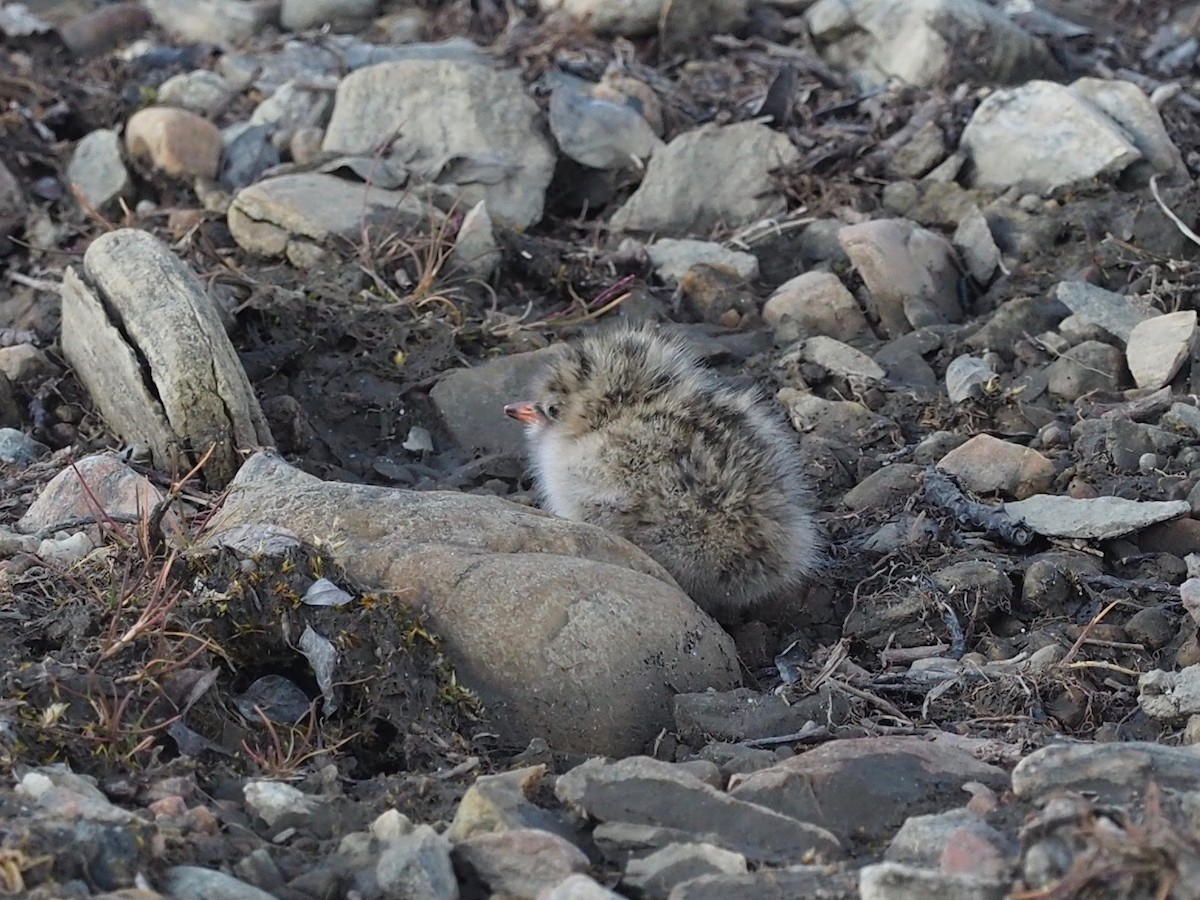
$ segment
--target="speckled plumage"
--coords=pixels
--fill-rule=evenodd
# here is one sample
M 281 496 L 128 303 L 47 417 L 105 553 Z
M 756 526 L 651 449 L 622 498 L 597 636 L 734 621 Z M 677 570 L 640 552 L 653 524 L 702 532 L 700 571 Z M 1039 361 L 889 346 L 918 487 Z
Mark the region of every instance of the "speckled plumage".
M 544 504 L 553 513 L 620 533 L 665 567 L 702 608 L 723 618 L 795 585 L 816 570 L 822 553 L 801 470 L 794 433 L 778 419 L 758 389 L 739 389 L 705 366 L 678 341 L 648 329 L 623 328 L 590 336 L 565 347 L 537 384 L 535 400 L 505 410 L 526 423 L 535 479 Z

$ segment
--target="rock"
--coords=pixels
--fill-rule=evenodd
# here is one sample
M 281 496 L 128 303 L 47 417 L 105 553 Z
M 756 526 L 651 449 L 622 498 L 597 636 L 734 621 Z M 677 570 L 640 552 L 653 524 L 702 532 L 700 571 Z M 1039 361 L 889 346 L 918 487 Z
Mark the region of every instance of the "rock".
M 459 682 L 478 692 L 505 741 L 521 744 L 541 735 L 555 748 L 574 753 L 635 753 L 670 721 L 670 697 L 679 691 L 732 688 L 739 673 L 732 641 L 679 590 L 660 567 L 627 542 L 600 529 L 551 517 L 492 497 L 446 493 L 419 493 L 321 481 L 288 466 L 272 454 L 260 453 L 245 463 L 224 506 L 210 525 L 208 541 L 235 526 L 258 523 L 284 525 L 303 538 L 329 543 L 335 560 L 357 584 L 421 599 L 429 629 L 444 640 Z
M 1152 651 L 1160 649 L 1168 644 L 1178 631 L 1177 617 L 1173 616 L 1161 607 L 1147 607 L 1133 614 L 1123 626 L 1130 641 L 1141 644 L 1147 649 Z
M 1179 150 L 1171 141 L 1158 111 L 1140 87 L 1128 81 L 1090 77 L 1077 79 L 1069 86 L 1071 91 L 1085 99 L 1118 125 L 1130 141 L 1145 158 L 1147 172 L 1137 180 L 1147 184 L 1150 174 L 1156 173 L 1186 176 L 1187 170 Z
M 978 494 L 998 494 L 1019 499 L 1050 490 L 1056 473 L 1053 463 L 1035 450 L 1010 443 L 981 433 L 950 452 L 939 461 L 938 468 L 955 476 L 965 488 Z
M 673 702 L 673 713 L 680 740 L 697 746 L 708 740 L 745 741 L 797 732 L 810 720 L 835 723 L 844 722 L 849 708 L 842 696 L 824 689 L 800 700 L 787 702 L 775 695 L 765 695 L 743 688 L 726 692 L 708 691 L 675 695 Z
M 1168 385 L 1191 355 L 1196 338 L 1197 312 L 1193 310 L 1182 310 L 1144 320 L 1136 325 L 1130 333 L 1126 350 L 1128 366 L 1138 388 L 1156 389 Z
M 1186 501 L 1137 501 L 1111 496 L 1081 499 L 1043 494 L 1004 504 L 1005 512 L 1025 522 L 1034 532 L 1050 537 L 1108 539 L 1131 533 L 1151 525 L 1190 513 L 1190 504 Z
M 160 28 L 182 41 L 223 46 L 239 44 L 253 37 L 279 18 L 279 0 L 145 0 L 144 5 Z
M 134 188 L 122 158 L 120 140 L 116 132 L 110 129 L 98 129 L 89 133 L 77 143 L 66 173 L 68 184 L 82 196 L 82 200 L 94 210 L 101 211 L 118 197 L 130 197 Z
M 1192 792 L 1200 788 L 1200 750 L 1193 747 L 1171 747 L 1148 742 L 1132 741 L 1115 743 L 1055 744 L 1034 751 L 1019 762 L 1012 773 L 1012 789 L 1018 798 L 1031 803 L 1039 803 L 1050 794 L 1068 791 L 1088 791 L 1100 803 L 1125 803 L 1142 795 L 1151 779 L 1164 791 Z
M 897 150 L 888 163 L 889 172 L 898 177 L 908 179 L 917 179 L 924 175 L 945 158 L 946 154 L 945 134 L 936 122 L 926 122 Z
M 828 272 L 812 271 L 799 275 L 780 285 L 768 299 L 762 309 L 762 318 L 777 330 L 786 317 L 794 320 L 802 335 L 823 335 L 843 341 L 853 339 L 868 331 L 868 324 L 855 298 L 844 286 L 838 277 Z
M 819 898 L 833 900 L 847 900 L 857 897 L 856 872 L 836 872 L 828 866 L 811 865 L 772 869 L 762 868 L 754 873 L 745 875 L 710 875 L 698 877 L 677 886 L 670 894 L 668 900 L 733 900 L 737 898 Z
M 423 203 L 409 191 L 391 191 L 348 181 L 322 173 L 298 173 L 269 178 L 244 188 L 235 195 L 228 211 L 228 224 L 234 239 L 248 251 L 269 256 L 284 255 L 302 260 L 306 250 L 335 238 L 359 239 L 364 226 L 415 227 L 435 224 L 442 218 L 440 213 Z
M 1118 349 L 1108 344 L 1095 341 L 1087 341 L 1067 350 L 1046 368 L 1049 392 L 1066 400 L 1074 400 L 1093 391 L 1115 392 L 1120 385 L 1125 367 L 1123 355 Z
M 640 169 L 664 144 L 643 115 L 631 105 L 594 96 L 588 83 L 563 78 L 552 91 L 549 106 L 549 123 L 551 132 L 563 153 L 580 164 L 594 169 L 609 170 Z
M 725 779 L 734 774 L 743 774 L 772 766 L 778 761 L 778 757 L 771 750 L 759 749 L 738 744 L 717 741 L 707 743 L 701 748 L 698 754 L 700 758 L 717 765 L 721 776 Z
M 280 11 L 280 21 L 283 28 L 293 31 L 300 31 L 328 24 L 347 26 L 359 26 L 375 16 L 379 5 L 378 0 L 282 0 Z
M 24 415 L 21 408 L 18 404 L 14 391 L 12 383 L 4 373 L 0 371 L 0 429 L 11 429 L 22 424 L 24 420 Z
M 539 0 L 539 5 L 544 12 L 562 12 L 574 19 L 584 23 L 598 34 L 634 37 L 650 33 L 658 29 L 665 9 L 670 16 L 670 4 L 662 0 L 626 0 L 616 3 L 599 0 Z M 726 34 L 747 17 L 747 5 L 745 0 L 696 0 L 687 18 L 689 22 L 698 20 L 704 25 L 698 32 L 705 34 Z M 696 35 L 697 29 L 688 29 L 688 36 Z M 663 28 L 663 34 L 669 33 L 670 29 Z
M 1163 425 L 1194 437 L 1200 438 L 1200 408 L 1184 403 L 1174 403 L 1161 420 Z
M 984 215 L 978 208 L 972 207 L 970 211 L 961 218 L 952 238 L 952 244 L 959 253 L 972 277 L 982 285 L 990 283 L 1001 263 L 1001 253 Z
M 1004 836 L 976 814 L 965 808 L 960 808 L 941 813 L 929 815 L 910 816 L 891 839 L 885 854 L 885 859 L 890 862 L 925 868 L 937 867 L 945 850 L 966 833 L 980 834 L 998 845 L 1006 842 Z
M 685 831 L 699 840 L 766 862 L 780 863 L 801 859 L 810 852 L 833 858 L 841 855 L 839 842 L 825 830 L 744 800 L 736 799 L 665 763 L 646 757 L 630 757 L 614 762 L 594 758 L 559 777 L 554 791 L 561 802 L 580 813 L 605 822 L 613 820 L 634 824 L 651 825 Z
M 25 196 L 17 179 L 1 161 L 0 163 L 0 252 L 2 252 L 8 235 L 14 232 L 25 217 L 26 203 Z
M 116 2 L 60 23 L 57 29 L 59 36 L 76 59 L 83 59 L 105 53 L 143 34 L 151 24 L 151 17 L 141 4 L 132 2 Z
M 203 68 L 189 72 L 175 75 L 165 81 L 158 89 L 157 96 L 158 102 L 165 106 L 179 107 L 204 115 L 212 115 L 227 108 L 237 94 L 237 88 L 218 73 Z
M 792 425 L 801 434 L 812 433 L 836 439 L 846 443 L 854 443 L 866 440 L 869 435 L 879 435 L 891 425 L 887 419 L 874 413 L 863 405 L 852 401 L 831 401 L 790 388 L 783 388 L 776 394 L 776 399 L 786 410 Z
M 803 18 L 824 59 L 837 68 L 851 69 L 860 87 L 873 86 L 891 79 L 925 88 L 962 77 L 961 47 L 976 44 L 990 48 L 975 76 L 985 82 L 1016 83 L 1041 75 L 1052 75 L 1058 69 L 1045 45 L 1016 26 L 1004 14 L 977 0 L 818 0 L 804 12 Z
M 799 349 L 801 356 L 806 362 L 819 366 L 835 376 L 864 384 L 882 380 L 886 372 L 870 357 L 848 345 L 830 337 L 818 335 L 805 339 Z
M 18 529 L 26 533 L 36 532 L 75 518 L 94 516 L 102 523 L 105 516 L 116 518 L 129 517 L 148 517 L 164 496 L 148 479 L 125 464 L 116 454 L 102 453 L 86 457 L 59 472 L 41 491 L 37 498 L 17 523 Z M 164 523 L 178 525 L 178 520 L 172 513 L 164 518 Z
M 569 877 L 550 890 L 544 892 L 538 896 L 538 900 L 622 900 L 621 896 L 604 888 L 586 875 L 577 874 Z
M 11 464 L 24 465 L 32 464 L 42 455 L 50 452 L 50 448 L 14 428 L 5 427 L 0 429 L 0 461 Z
M 459 892 L 451 859 L 449 843 L 427 825 L 418 825 L 411 834 L 401 836 L 385 844 L 375 865 L 375 875 L 380 889 L 388 896 L 434 900 L 458 900 Z
M 457 273 L 484 281 L 490 279 L 502 262 L 502 255 L 495 237 L 492 220 L 487 210 L 486 202 L 481 200 L 465 214 L 459 227 L 451 254 L 451 259 L 456 268 Z
M 1006 187 L 1016 185 L 1046 193 L 1103 177 L 1114 178 L 1143 157 L 1119 125 L 1082 97 L 1062 85 L 1047 81 L 1032 81 L 1018 87 L 995 91 L 979 105 L 963 132 L 961 142 L 973 162 L 972 186 Z
M 477 834 L 495 833 L 517 829 L 538 829 L 569 838 L 571 831 L 550 812 L 530 802 L 529 794 L 538 788 L 546 773 L 546 765 L 536 765 L 491 776 L 480 776 L 467 791 L 456 808 L 454 818 L 445 835 L 453 844 Z
M 682 133 L 653 155 L 641 185 L 611 219 L 611 226 L 618 231 L 654 232 L 665 235 L 706 234 L 717 226 L 737 227 L 783 211 L 786 205 L 770 173 L 798 159 L 799 152 L 786 136 L 759 123 L 746 122 L 729 125 L 710 124 Z
M 505 356 L 468 369 L 455 369 L 443 373 L 431 391 L 430 396 L 444 425 L 459 445 L 466 449 L 476 449 L 516 456 L 525 454 L 525 441 L 523 427 L 503 415 L 503 407 L 507 404 L 527 399 L 533 381 L 557 351 L 550 347 L 539 350 Z
M 962 313 L 958 298 L 958 269 L 952 247 L 943 237 L 903 219 L 882 219 L 842 228 L 837 237 L 868 289 L 872 308 L 888 337 L 894 337 L 918 327 L 961 321 Z
M 541 220 L 545 192 L 555 168 L 555 154 L 536 124 L 541 113 L 535 101 L 526 94 L 519 73 L 509 70 L 497 71 L 488 66 L 441 60 L 409 60 L 372 65 L 351 73 L 341 80 L 323 146 L 326 151 L 371 155 L 378 146 L 391 141 L 392 154 L 402 160 L 415 158 L 425 164 L 427 179 L 456 185 L 465 205 L 485 200 L 494 220 L 521 229 Z M 397 121 L 405 124 L 398 139 L 394 132 Z
M 1070 309 L 1072 313 L 1085 323 L 1097 325 L 1124 343 L 1128 342 L 1135 325 L 1159 313 L 1139 298 L 1134 298 L 1112 292 L 1082 281 L 1059 282 L 1055 290 L 1055 296 Z
M 194 866 L 176 866 L 168 869 L 164 874 L 162 886 L 169 896 L 181 900 L 271 900 L 273 895 L 222 872 Z
M 687 239 L 682 240 L 666 238 L 647 246 L 647 253 L 656 272 L 664 281 L 679 281 L 693 265 L 700 264 L 722 266 L 731 270 L 742 280 L 749 281 L 757 278 L 759 273 L 758 259 L 752 254 L 728 249 L 718 243 Z
M 945 378 L 947 394 L 952 403 L 959 404 L 971 399 L 979 399 L 998 376 L 989 363 L 980 358 L 965 354 L 955 358 L 947 368 Z
M 220 175 L 220 185 L 231 192 L 235 192 L 256 182 L 268 170 L 280 164 L 282 158 L 280 152 L 271 141 L 272 128 L 265 125 L 254 126 L 246 122 L 240 122 L 224 130 L 223 135 L 224 150 Z
M 648 900 L 665 900 L 675 886 L 704 875 L 721 874 L 746 874 L 747 862 L 744 856 L 707 843 L 684 843 L 669 845 L 645 857 L 630 860 L 625 868 L 622 884 Z
M 242 788 L 247 810 L 262 819 L 270 829 L 277 829 L 303 824 L 320 812 L 326 804 L 322 798 L 309 795 L 290 785 L 281 782 L 261 781 L 251 781 L 244 784 Z
M 222 146 L 221 134 L 215 125 L 195 113 L 181 109 L 162 107 L 151 107 L 137 111 L 126 123 L 125 140 L 127 150 L 132 158 L 148 159 L 152 166 L 173 177 L 198 177 L 212 179 L 217 176 Z
M 886 510 L 895 508 L 908 499 L 917 489 L 921 482 L 922 467 L 914 464 L 897 463 L 878 469 L 845 494 L 842 500 L 843 505 L 852 510 Z
M 62 351 L 113 430 L 128 441 L 148 444 L 156 465 L 165 470 L 195 463 L 210 447 L 214 448 L 203 473 L 210 486 L 225 485 L 241 463 L 240 449 L 272 445 L 273 440 L 251 386 L 224 329 L 214 301 L 195 276 L 163 244 L 147 232 L 125 228 L 97 237 L 83 257 L 83 275 L 69 267 L 62 283 Z
M 31 391 L 39 387 L 42 382 L 59 374 L 61 370 L 47 356 L 45 352 L 29 343 L 23 343 L 0 348 L 0 371 L 11 384 L 25 387 Z
M 322 127 L 326 124 L 333 106 L 333 84 L 313 84 L 311 80 L 302 81 L 290 80 L 281 85 L 256 107 L 249 120 L 251 126 L 264 125 L 271 127 L 273 145 L 280 149 L 287 147 L 293 135 L 302 128 Z M 378 185 L 385 188 L 391 185 Z
M 768 769 L 731 779 L 729 793 L 733 798 L 749 801 L 826 829 L 845 840 L 868 842 L 885 839 L 910 815 L 939 811 L 960 802 L 962 783 L 975 780 L 998 789 L 1008 785 L 1008 776 L 1003 770 L 979 761 L 963 750 L 917 737 L 849 738 L 809 750 Z
M 470 873 L 495 894 L 519 897 L 536 897 L 543 890 L 552 888 L 571 875 L 586 873 L 590 866 L 587 855 L 562 837 L 548 832 L 530 829 L 515 829 L 498 833 L 476 835 L 456 843 L 452 855 L 458 871 Z
M 1141 675 L 1138 681 L 1139 694 L 1138 705 L 1150 717 L 1168 724 L 1180 724 L 1190 717 L 1200 713 L 1200 665 L 1191 665 L 1177 672 L 1168 672 L 1158 669 L 1151 670 Z
M 898 900 L 902 898 L 922 898 L 926 900 L 1002 900 L 1009 896 L 1009 879 L 987 879 L 966 875 L 951 875 L 932 870 L 916 868 L 892 862 L 884 862 L 865 866 L 860 871 L 859 886 L 862 900 Z

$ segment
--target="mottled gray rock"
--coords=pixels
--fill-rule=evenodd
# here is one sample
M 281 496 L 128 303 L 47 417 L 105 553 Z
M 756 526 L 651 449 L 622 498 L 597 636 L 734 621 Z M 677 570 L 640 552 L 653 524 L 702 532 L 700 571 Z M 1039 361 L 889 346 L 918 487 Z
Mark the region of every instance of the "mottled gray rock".
M 1056 473 L 1053 463 L 1036 450 L 1001 440 L 986 434 L 979 434 L 951 451 L 938 462 L 938 468 L 955 476 L 965 488 L 980 494 L 999 493 L 1018 500 L 1051 488 Z
M 168 79 L 157 89 L 157 101 L 163 105 L 176 106 L 199 113 L 209 115 L 216 113 L 229 105 L 237 93 L 237 88 L 218 73 L 203 68 L 189 72 L 175 75 Z
M 117 198 L 131 195 L 133 188 L 132 181 L 122 159 L 121 142 L 116 132 L 110 129 L 96 129 L 80 140 L 76 146 L 66 173 L 69 184 L 82 195 L 82 199 L 95 210 L 100 211 Z
M 1139 706 L 1151 718 L 1171 724 L 1179 724 L 1191 716 L 1200 714 L 1200 665 L 1191 665 L 1177 672 L 1170 672 L 1154 669 L 1141 675 L 1138 682 L 1139 693 L 1138 700 Z
M 90 516 L 137 517 L 148 516 L 163 499 L 163 495 L 147 477 L 133 470 L 114 453 L 102 453 L 86 457 L 59 472 L 41 491 L 36 499 L 18 522 L 17 527 L 24 532 L 36 532 L 73 518 Z M 163 520 L 166 525 L 177 524 L 177 518 L 172 513 Z
M 765 900 L 769 898 L 811 898 L 815 900 L 858 900 L 857 873 L 852 870 L 840 872 L 828 866 L 809 865 L 781 868 L 761 868 L 752 874 L 740 875 L 709 875 L 696 878 L 679 885 L 669 894 L 668 900 Z
M 385 844 L 375 865 L 375 877 L 384 896 L 428 900 L 457 900 L 459 892 L 450 853 L 450 844 L 427 825 L 418 825 L 410 834 L 400 835 Z
M 327 122 L 333 107 L 333 92 L 335 84 L 331 78 L 327 84 L 321 84 L 310 78 L 303 81 L 286 81 L 256 107 L 249 120 L 250 126 L 265 125 L 271 128 L 273 145 L 281 149 L 287 147 L 296 131 L 308 127 L 323 127 Z
M 1066 400 L 1074 400 L 1093 391 L 1113 392 L 1119 388 L 1126 367 L 1123 354 L 1116 347 L 1097 341 L 1086 341 L 1065 351 L 1047 367 L 1048 390 L 1054 395 Z
M 1133 83 L 1119 79 L 1084 77 L 1070 84 L 1070 90 L 1085 99 L 1117 124 L 1145 158 L 1146 171 L 1138 180 L 1144 184 L 1152 173 L 1186 176 L 1187 170 L 1179 150 L 1170 139 L 1158 110 L 1144 91 Z
M 540 785 L 546 773 L 546 765 L 537 765 L 488 776 L 479 776 L 464 795 L 456 808 L 454 818 L 444 835 L 455 843 L 479 833 L 495 833 L 516 829 L 538 829 L 570 838 L 571 831 L 555 814 L 532 803 L 528 795 Z
M 286 30 L 299 31 L 327 24 L 346 26 L 361 25 L 372 18 L 378 10 L 379 0 L 281 0 L 280 23 Z
M 1009 896 L 1009 880 L 985 879 L 967 875 L 952 875 L 929 869 L 922 869 L 891 862 L 885 862 L 866 866 L 860 870 L 859 886 L 862 900 L 947 900 L 1002 900 Z
M 217 305 L 196 276 L 158 239 L 141 230 L 121 229 L 97 237 L 84 255 L 82 276 L 75 268 L 68 269 L 63 282 L 62 350 L 112 429 L 128 441 L 148 444 L 156 466 L 169 471 L 188 459 L 188 466 L 213 447 L 204 474 L 210 486 L 224 486 L 241 465 L 241 450 L 274 444 L 255 394 L 222 325 Z
M 410 60 L 370 66 L 351 73 L 341 81 L 323 146 L 327 151 L 370 155 L 384 143 L 391 142 L 393 156 L 408 161 L 428 179 L 457 186 L 464 203 L 472 205 L 484 199 L 494 220 L 522 229 L 541 219 L 545 192 L 555 168 L 555 154 L 538 126 L 539 106 L 526 93 L 518 72 L 443 60 Z
M 800 154 L 788 137 L 759 123 L 745 122 L 732 125 L 707 125 L 682 133 L 653 155 L 641 186 L 613 216 L 610 224 L 615 230 L 652 232 L 668 235 L 706 236 L 716 226 L 736 227 L 784 211 L 785 202 L 770 174 L 772 170 L 793 162 Z
M 676 766 L 646 757 L 631 757 L 614 762 L 596 758 L 572 769 L 558 778 L 555 790 L 557 798 L 577 812 L 602 821 L 618 820 L 626 823 L 652 825 L 685 831 L 699 840 L 767 862 L 783 863 L 802 859 L 806 853 L 816 852 L 828 858 L 842 855 L 839 843 L 828 831 L 754 803 L 736 799 L 679 770 Z
M 803 335 L 824 335 L 843 341 L 852 339 L 868 331 L 867 321 L 855 298 L 836 275 L 828 272 L 812 271 L 803 273 L 780 285 L 767 300 L 762 309 L 762 318 L 778 331 L 785 318 L 791 318 Z
M 621 754 L 639 751 L 661 728 L 670 726 L 670 698 L 679 691 L 732 688 L 739 674 L 732 640 L 674 585 L 667 573 L 632 545 L 600 529 L 560 519 L 495 498 L 445 492 L 419 493 L 322 481 L 288 466 L 272 454 L 260 453 L 245 463 L 224 506 L 211 523 L 208 541 L 241 524 L 284 525 L 303 538 L 323 541 L 350 578 L 369 589 L 400 593 L 418 600 L 427 614 L 427 627 L 444 640 L 459 681 L 479 693 L 492 722 L 508 742 L 522 744 L 539 735 L 556 748 L 572 752 Z
M 586 875 L 577 874 L 569 877 L 550 890 L 544 892 L 538 896 L 538 900 L 622 900 L 621 896 L 603 887 Z
M 194 866 L 176 866 L 167 870 L 164 876 L 162 886 L 169 896 L 183 900 L 272 900 L 273 895 L 225 873 Z
M 951 245 L 941 236 L 904 219 L 881 219 L 842 228 L 837 237 L 868 288 L 872 307 L 888 337 L 894 337 L 918 327 L 962 321 L 962 311 L 958 296 L 959 271 Z
M 443 423 L 459 445 L 466 449 L 478 449 L 517 456 L 525 453 L 524 431 L 520 424 L 504 415 L 503 408 L 506 404 L 530 399 L 531 383 L 557 352 L 553 347 L 505 356 L 468 369 L 456 369 L 443 373 L 429 394 Z
M 918 738 L 895 737 L 846 739 L 809 750 L 774 767 L 731 779 L 730 796 L 759 804 L 826 829 L 847 840 L 868 841 L 885 839 L 910 815 L 939 811 L 961 804 L 961 784 L 976 780 L 997 789 L 1007 786 L 1009 776 L 1000 768 L 978 761 L 967 751 Z
M 1190 792 L 1200 789 L 1200 747 L 1173 747 L 1147 742 L 1134 741 L 1102 744 L 1054 744 L 1035 751 L 1019 762 L 1012 774 L 1012 789 L 1018 798 L 1036 803 L 1052 793 L 1064 791 L 1085 791 L 1096 794 L 1099 803 L 1121 803 L 1142 795 L 1151 779 L 1163 790 Z
M 1043 494 L 1004 504 L 1005 511 L 1010 515 L 1023 520 L 1035 532 L 1050 537 L 1097 539 L 1107 539 L 1131 533 L 1153 524 L 1190 514 L 1190 504 L 1186 501 L 1138 501 L 1112 496 L 1083 499 Z
M 804 339 L 795 350 L 804 361 L 821 367 L 833 375 L 863 384 L 879 381 L 885 377 L 885 370 L 867 355 L 844 343 L 828 336 L 818 335 Z
M 786 702 L 778 696 L 740 688 L 728 692 L 707 691 L 696 693 L 680 693 L 673 700 L 673 715 L 681 740 L 694 745 L 710 740 L 743 741 L 797 732 L 810 720 L 837 724 L 845 721 L 849 708 L 843 695 L 825 689 L 799 700 Z
M 457 871 L 470 873 L 495 894 L 518 897 L 536 897 L 543 890 L 552 888 L 573 874 L 584 874 L 591 865 L 586 855 L 571 843 L 559 835 L 535 829 L 514 829 L 502 832 L 475 835 L 457 843 L 452 851 Z
M 563 80 L 552 91 L 549 106 L 549 124 L 551 132 L 563 153 L 581 164 L 595 169 L 616 170 L 643 167 L 648 159 L 664 145 L 644 116 L 632 106 L 593 96 L 588 83 Z
M 974 163 L 972 185 L 1002 187 L 1021 185 L 1028 189 L 1047 192 L 1106 176 L 1114 177 L 1144 157 L 1118 124 L 1082 97 L 1062 85 L 1047 81 L 1032 81 L 1018 87 L 995 91 L 979 105 L 963 132 L 962 145 Z
M 882 468 L 871 474 L 843 496 L 842 503 L 848 508 L 854 510 L 885 510 L 893 508 L 901 504 L 916 491 L 921 482 L 922 467 L 914 464 L 897 463 Z
M 33 463 L 41 455 L 49 452 L 50 448 L 14 428 L 5 427 L 0 429 L 0 461 L 11 464 L 26 465 Z
M 707 843 L 680 843 L 669 845 L 647 856 L 629 860 L 625 868 L 621 883 L 648 900 L 664 900 L 675 886 L 704 875 L 727 874 L 737 875 L 747 873 L 747 862 L 744 856 Z
M 989 82 L 1011 83 L 1057 72 L 1057 66 L 1044 44 L 1018 27 L 1001 12 L 976 0 L 818 0 L 804 14 L 804 19 L 824 58 L 836 67 L 850 69 L 861 86 L 880 84 L 892 78 L 919 86 L 931 86 L 953 76 L 957 64 L 961 67 L 960 48 L 978 42 L 991 48 L 978 76 Z
M 670 16 L 670 5 L 664 0 L 568 0 L 539 0 L 539 6 L 546 12 L 561 12 L 587 25 L 598 33 L 608 35 L 640 36 L 658 30 L 665 8 Z M 690 38 L 701 34 L 719 34 L 727 32 L 747 17 L 747 0 L 696 0 L 686 5 L 694 8 L 686 21 L 696 24 L 686 29 Z M 662 33 L 666 36 L 672 29 L 663 26 Z
M 277 20 L 279 11 L 279 0 L 146 0 L 145 5 L 157 25 L 169 34 L 186 42 L 203 43 L 228 46 L 243 42 L 261 32 L 263 28 Z
M 494 274 L 503 259 L 495 236 L 493 224 L 485 202 L 481 200 L 466 212 L 459 227 L 451 254 L 451 260 L 457 274 L 486 281 Z

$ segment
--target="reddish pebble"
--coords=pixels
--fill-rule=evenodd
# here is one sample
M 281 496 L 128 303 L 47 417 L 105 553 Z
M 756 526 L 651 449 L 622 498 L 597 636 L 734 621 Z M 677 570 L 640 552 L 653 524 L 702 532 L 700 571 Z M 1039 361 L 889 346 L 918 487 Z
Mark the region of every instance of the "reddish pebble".
M 969 827 L 955 829 L 948 837 L 946 845 L 941 854 L 940 867 L 943 873 L 949 875 L 972 875 L 988 879 L 1003 877 L 1007 876 L 1010 866 L 999 848 Z

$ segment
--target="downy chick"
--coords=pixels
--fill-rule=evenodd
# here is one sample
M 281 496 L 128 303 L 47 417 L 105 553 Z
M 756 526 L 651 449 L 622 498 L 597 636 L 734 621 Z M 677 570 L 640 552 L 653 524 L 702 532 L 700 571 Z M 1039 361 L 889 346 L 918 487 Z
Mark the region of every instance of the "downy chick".
M 737 388 L 700 362 L 681 342 L 648 329 L 623 328 L 586 337 L 564 348 L 535 387 L 535 400 L 505 406 L 505 413 L 525 424 L 536 484 L 545 507 L 562 517 L 590 523 L 622 535 L 660 563 L 702 608 L 719 618 L 728 619 L 760 600 L 792 587 L 819 567 L 821 545 L 801 471 L 795 436 L 777 417 L 759 390 Z

